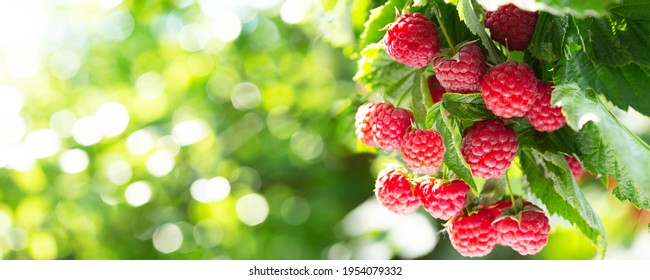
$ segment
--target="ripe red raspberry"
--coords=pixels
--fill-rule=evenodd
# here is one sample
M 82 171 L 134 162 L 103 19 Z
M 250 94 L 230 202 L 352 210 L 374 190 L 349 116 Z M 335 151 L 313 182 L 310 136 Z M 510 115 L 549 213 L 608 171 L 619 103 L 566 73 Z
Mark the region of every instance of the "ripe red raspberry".
M 377 103 L 370 116 L 370 121 L 372 128 L 372 135 L 377 146 L 385 150 L 394 150 L 398 149 L 403 141 L 404 135 L 411 129 L 411 125 L 414 120 L 413 114 L 408 110 L 394 107 L 390 104 L 386 103 Z
M 416 68 L 421 68 L 429 65 L 435 54 L 439 49 L 439 39 L 436 25 L 428 18 L 419 13 L 407 13 L 402 15 L 390 26 L 384 39 L 385 51 L 396 61 L 408 66 Z
M 398 166 L 389 166 L 380 172 L 375 183 L 375 194 L 381 205 L 395 213 L 403 215 L 410 214 L 419 208 L 420 202 L 413 192 L 410 184 L 406 177 L 406 170 Z
M 402 157 L 412 171 L 419 174 L 430 174 L 438 172 L 439 167 L 441 166 L 445 150 L 443 139 L 438 131 L 428 130 L 418 130 L 420 129 L 407 132 L 400 147 Z
M 483 208 L 490 211 L 494 218 L 497 219 L 502 215 L 504 211 L 515 211 L 510 209 L 506 210 L 508 208 L 512 207 L 512 201 L 510 200 L 502 200 L 486 206 L 480 206 Z M 497 244 L 505 246 L 509 246 L 502 240 L 500 235 L 497 235 Z M 523 206 L 533 206 L 533 204 L 528 201 L 523 200 Z M 515 199 L 520 199 L 517 197 L 515 197 Z
M 563 115 L 560 107 L 551 106 L 551 93 L 553 90 L 550 84 L 538 81 L 537 86 L 537 93 L 535 101 L 530 110 L 526 113 L 526 117 L 536 130 L 543 132 L 552 132 L 562 127 L 566 123 L 566 119 Z
M 427 83 L 432 100 L 434 104 L 443 100 L 443 94 L 447 92 L 446 91 L 445 89 L 440 83 L 437 79 L 435 75 L 434 75 L 427 77 Z
M 465 134 L 462 140 L 461 152 L 471 169 L 474 176 L 486 179 L 500 177 L 509 167 L 516 154 L 518 147 L 517 135 L 513 129 L 505 126 L 502 120 L 498 119 L 489 119 L 491 120 L 480 121 L 465 130 Z
M 509 50 L 523 50 L 527 48 L 532 37 L 538 17 L 538 13 L 525 11 L 518 8 L 514 4 L 509 4 L 499 7 L 495 12 L 487 12 L 485 16 L 485 25 L 490 31 L 492 39 L 508 47 Z
M 484 55 L 480 47 L 476 44 L 471 44 L 461 47 L 459 53 L 451 58 L 447 58 L 441 55 L 434 57 L 433 69 L 440 84 L 449 92 L 466 93 L 479 91 L 479 85 L 482 77 L 485 73 L 486 64 Z
M 566 161 L 570 168 L 571 172 L 573 175 L 575 179 L 579 179 L 583 174 L 584 173 L 584 169 L 583 167 L 576 157 L 565 155 L 564 156 L 564 157 Z
M 470 188 L 463 180 L 456 180 L 449 182 L 442 182 L 438 180 L 431 180 L 427 179 L 416 186 L 415 191 L 415 196 L 419 198 L 425 210 L 431 214 L 435 218 L 447 220 L 461 214 L 466 202 L 467 195 Z
M 511 63 L 500 64 L 493 67 L 485 74 L 480 84 L 480 90 L 487 107 L 490 110 L 496 115 L 504 118 L 521 117 L 527 113 L 535 101 L 537 89 L 537 81 L 533 71 L 527 64 L 519 62 L 509 62 Z
M 376 103 L 367 102 L 369 103 L 365 103 L 358 108 L 355 118 L 355 133 L 358 139 L 364 144 L 370 146 L 376 147 L 377 145 L 374 140 L 372 133 L 372 127 L 370 117 L 372 112 L 375 108 Z
M 542 210 L 534 206 L 526 206 L 522 211 L 519 218 L 515 216 L 508 216 L 500 218 L 494 221 L 493 226 L 499 236 L 500 242 L 504 245 L 509 246 L 522 255 L 532 255 L 541 251 L 546 244 L 548 239 L 550 229 L 548 217 L 544 214 Z
M 481 209 L 477 213 L 458 217 L 452 220 L 447 228 L 452 246 L 462 255 L 468 257 L 480 257 L 489 254 L 495 246 L 497 238 L 497 233 L 492 225 L 494 219 L 489 210 Z

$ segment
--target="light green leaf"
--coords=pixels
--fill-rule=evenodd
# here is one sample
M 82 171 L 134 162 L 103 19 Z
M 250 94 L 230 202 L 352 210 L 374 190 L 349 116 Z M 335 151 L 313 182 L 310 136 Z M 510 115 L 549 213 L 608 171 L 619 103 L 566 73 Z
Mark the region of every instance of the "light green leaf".
M 382 96 L 392 95 L 397 96 L 408 91 L 411 91 L 414 84 L 414 78 L 418 70 L 401 64 L 395 61 L 383 51 L 381 44 L 370 44 L 361 53 L 361 57 L 358 63 L 358 73 L 354 76 L 354 80 L 365 84 L 369 90 L 379 92 Z
M 570 14 L 579 17 L 593 16 L 596 17 L 602 16 L 608 12 L 608 7 L 612 4 L 620 2 L 620 0 L 538 0 L 540 9 L 557 15 Z
M 568 25 L 568 16 L 554 16 L 548 13 L 542 12 L 540 14 L 528 49 L 532 55 L 542 60 L 549 61 L 555 61 L 561 58 L 564 39 Z
M 617 15 L 631 19 L 640 20 L 646 20 L 650 19 L 650 1 L 644 0 L 626 0 L 621 3 L 610 6 L 611 13 Z
M 458 177 L 466 182 L 476 194 L 480 193 L 472 175 L 471 170 L 464 158 L 461 152 L 462 137 L 461 130 L 457 121 L 446 116 L 444 107 L 443 107 L 441 102 L 437 102 L 427 116 L 427 123 L 429 127 L 433 127 L 440 132 L 445 144 L 445 154 L 443 160 L 444 164 L 455 173 Z
M 395 21 L 396 17 L 396 9 L 400 11 L 405 4 L 407 0 L 389 0 L 383 5 L 372 10 L 369 17 L 364 26 L 365 26 L 363 33 L 361 34 L 359 47 L 363 50 L 367 45 L 380 42 L 384 36 L 386 32 L 384 29 L 387 25 Z
M 526 184 L 532 193 L 544 203 L 550 214 L 556 213 L 576 226 L 585 236 L 589 238 L 598 249 L 603 258 L 606 250 L 607 242 L 606 233 L 602 223 L 596 212 L 592 208 L 577 185 L 566 162 L 560 154 L 548 152 L 541 152 L 535 149 L 528 147 L 522 147 L 520 158 Z
M 502 63 L 505 59 L 503 53 L 499 52 L 491 39 L 484 30 L 484 26 L 480 22 L 476 14 L 471 0 L 459 0 L 457 4 L 457 8 L 458 14 L 461 20 L 464 21 L 467 26 L 472 33 L 478 35 L 483 45 L 488 51 L 487 59 L 490 63 L 495 64 Z
M 483 99 L 481 93 L 464 94 L 454 93 L 444 93 L 443 98 L 444 106 L 450 114 L 459 118 L 469 120 L 479 120 L 496 117 L 486 107 Z
M 565 84 L 555 88 L 552 102 L 562 102 L 563 110 L 567 118 L 567 124 L 575 130 L 580 131 L 576 141 L 578 156 L 582 159 L 586 169 L 593 173 L 612 176 L 617 180 L 618 186 L 614 193 L 620 200 L 627 200 L 639 208 L 650 209 L 650 173 L 647 168 L 650 164 L 650 146 L 622 125 L 608 109 L 604 102 L 593 92 L 587 93 L 575 84 Z M 589 125 L 592 122 L 596 124 Z

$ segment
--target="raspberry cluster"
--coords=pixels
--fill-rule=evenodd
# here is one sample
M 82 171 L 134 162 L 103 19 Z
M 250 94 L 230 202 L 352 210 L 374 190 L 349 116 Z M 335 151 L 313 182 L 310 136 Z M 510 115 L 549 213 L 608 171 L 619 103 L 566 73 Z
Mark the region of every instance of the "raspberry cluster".
M 550 229 L 547 215 L 538 207 L 520 198 L 513 204 L 514 198 L 483 205 L 486 196 L 493 202 L 492 196 L 474 192 L 467 183 L 446 169 L 445 151 L 455 143 L 446 143 L 439 131 L 416 126 L 414 116 L 409 110 L 396 107 L 386 102 L 368 102 L 358 108 L 355 118 L 356 135 L 361 143 L 387 151 L 399 150 L 399 155 L 406 166 L 390 165 L 380 172 L 375 183 L 375 196 L 383 207 L 397 214 L 406 215 L 418 210 L 420 206 L 434 218 L 448 221 L 445 225 L 452 245 L 462 256 L 479 257 L 489 254 L 496 245 L 508 246 L 522 255 L 536 254 L 546 245 Z M 406 12 L 396 18 L 395 22 L 389 25 L 382 41 L 386 53 L 399 63 L 418 69 L 430 65 L 434 73 L 425 80 L 433 103 L 441 102 L 445 92 L 466 94 L 480 92 L 486 107 L 494 116 L 486 119 L 457 121 L 461 134 L 460 153 L 475 177 L 486 179 L 502 177 L 509 168 L 519 149 L 519 139 L 511 124 L 528 121 L 538 132 L 547 133 L 560 129 L 567 122 L 560 108 L 550 103 L 554 85 L 538 80 L 531 66 L 523 62 L 506 62 L 489 67 L 480 44 L 468 42 L 441 50 L 436 24 L 423 14 Z M 511 4 L 485 14 L 485 24 L 494 40 L 511 50 L 523 50 L 528 47 L 537 21 L 537 13 L 523 11 Z M 576 159 L 565 156 L 574 176 L 578 178 L 583 170 Z

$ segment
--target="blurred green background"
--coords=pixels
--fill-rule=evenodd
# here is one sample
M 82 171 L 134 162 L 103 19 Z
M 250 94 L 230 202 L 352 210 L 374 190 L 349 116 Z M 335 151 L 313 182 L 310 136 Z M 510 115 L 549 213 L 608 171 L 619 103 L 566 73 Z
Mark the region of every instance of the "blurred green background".
M 210 1 L 64 0 L 0 1 L 0 259 L 352 259 L 459 259 L 438 222 L 423 211 L 402 218 L 380 208 L 373 198 L 374 178 L 384 163 L 395 158 L 366 150 L 354 139 L 354 114 L 362 98 L 351 78 L 356 70 L 352 48 L 370 9 L 382 1 L 314 1 L 290 0 Z M 616 200 L 595 178 L 583 179 L 587 194 L 604 221 L 610 240 L 610 258 L 649 258 L 648 215 Z M 597 258 L 595 250 L 573 227 L 553 217 L 554 229 L 547 248 L 534 258 Z M 646 117 L 624 114 L 641 135 L 649 133 Z M 521 258 L 508 248 L 497 248 L 488 258 Z

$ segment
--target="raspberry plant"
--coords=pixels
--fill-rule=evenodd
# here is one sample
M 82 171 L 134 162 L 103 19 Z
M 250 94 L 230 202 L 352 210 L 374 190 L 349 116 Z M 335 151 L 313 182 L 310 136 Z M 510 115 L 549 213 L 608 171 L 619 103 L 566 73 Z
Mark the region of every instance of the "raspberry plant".
M 521 254 L 537 254 L 546 244 L 549 233 L 549 216 L 558 215 L 579 229 L 605 257 L 607 237 L 603 224 L 585 196 L 576 180 L 584 170 L 606 182 L 609 177 L 618 183 L 612 195 L 641 209 L 650 209 L 650 147 L 617 120 L 613 112 L 615 106 L 624 110 L 632 108 L 645 115 L 650 115 L 650 99 L 645 97 L 650 86 L 650 2 L 639 0 L 618 0 L 514 1 L 506 6 L 493 7 L 491 1 L 453 0 L 382 0 L 376 1 L 350 1 L 354 9 L 371 8 L 353 51 L 358 67 L 354 80 L 360 85 L 356 133 L 360 142 L 403 162 L 403 167 L 390 166 L 379 174 L 375 191 L 382 205 L 400 214 L 410 213 L 421 204 L 436 218 L 448 220 L 445 225 L 453 246 L 462 256 L 475 257 L 488 255 L 495 245 L 509 246 Z M 445 146 L 432 148 L 438 144 L 413 144 L 402 137 L 421 131 L 440 137 Z M 513 194 L 507 171 L 514 168 L 522 170 L 523 192 Z M 451 189 L 449 181 L 468 187 Z

